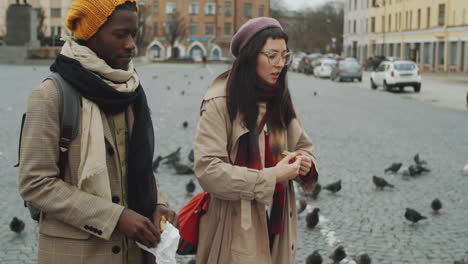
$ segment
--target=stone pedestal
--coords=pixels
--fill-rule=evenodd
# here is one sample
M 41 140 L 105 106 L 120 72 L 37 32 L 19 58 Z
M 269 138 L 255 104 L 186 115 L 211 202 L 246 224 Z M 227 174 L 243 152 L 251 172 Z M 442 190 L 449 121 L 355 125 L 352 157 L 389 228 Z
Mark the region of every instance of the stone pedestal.
M 8 7 L 6 14 L 6 25 L 7 33 L 6 31 L 5 41 L 6 45 L 11 46 L 17 46 L 38 47 L 40 44 L 37 38 L 37 32 L 38 20 L 37 11 L 35 10 L 28 4 L 20 5 L 22 4 L 13 4 Z

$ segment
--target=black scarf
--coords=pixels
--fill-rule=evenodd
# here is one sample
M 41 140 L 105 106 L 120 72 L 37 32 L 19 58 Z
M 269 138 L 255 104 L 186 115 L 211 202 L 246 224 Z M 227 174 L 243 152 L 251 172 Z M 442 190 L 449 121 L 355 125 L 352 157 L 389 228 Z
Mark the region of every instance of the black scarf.
M 275 84 L 271 84 L 267 82 L 257 75 L 255 84 L 255 88 L 257 89 L 259 97 L 258 96 L 258 101 L 261 102 L 268 102 L 274 97 L 278 94 L 279 86 L 280 88 L 278 80 Z
M 149 109 L 144 91 L 140 84 L 134 92 L 126 93 L 119 92 L 105 83 L 102 79 L 83 67 L 78 61 L 59 54 L 51 67 L 52 71 L 57 72 L 67 81 L 84 97 L 98 105 L 106 114 L 116 114 L 126 110 L 129 105 L 133 105 L 134 113 L 134 119 L 133 130 L 129 144 L 129 149 L 127 155 L 127 186 L 128 204 L 129 208 L 150 219 L 157 203 L 157 192 L 155 180 L 152 169 L 152 159 L 154 152 L 154 132 Z

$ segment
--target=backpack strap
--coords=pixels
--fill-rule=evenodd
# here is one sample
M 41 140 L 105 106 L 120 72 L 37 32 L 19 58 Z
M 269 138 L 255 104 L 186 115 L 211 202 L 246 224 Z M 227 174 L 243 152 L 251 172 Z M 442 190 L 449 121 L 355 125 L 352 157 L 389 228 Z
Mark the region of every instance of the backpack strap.
M 46 80 L 52 80 L 59 91 L 60 99 L 60 110 L 59 108 L 60 127 L 61 127 L 59 144 L 60 150 L 58 166 L 60 170 L 60 178 L 63 179 L 64 175 L 65 167 L 68 161 L 68 152 L 71 141 L 77 136 L 78 130 L 78 124 L 80 117 L 81 108 L 80 103 L 80 95 L 68 82 L 61 77 L 58 73 L 54 72 L 47 77 Z

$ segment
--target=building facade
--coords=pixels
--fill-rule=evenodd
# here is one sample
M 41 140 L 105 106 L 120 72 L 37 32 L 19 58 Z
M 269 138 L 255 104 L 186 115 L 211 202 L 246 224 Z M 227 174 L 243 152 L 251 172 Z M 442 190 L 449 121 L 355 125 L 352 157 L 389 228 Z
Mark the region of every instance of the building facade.
M 365 6 L 361 6 L 361 15 L 350 4 L 356 0 L 348 0 L 347 14 L 345 18 L 345 55 L 359 58 L 362 62 L 362 58 L 354 47 L 358 46 L 357 50 L 359 51 L 359 39 L 367 44 L 367 57 L 382 55 L 389 57 L 395 57 L 412 60 L 419 64 L 422 71 L 453 72 L 468 72 L 468 0 L 368 0 Z M 354 21 L 365 16 L 367 17 L 367 34 L 354 33 Z M 359 21 L 356 26 L 359 30 Z
M 72 0 L 28 0 L 27 3 L 31 5 L 34 9 L 38 10 L 38 13 L 42 13 L 43 18 L 42 33 L 44 34 L 43 37 L 49 39 L 48 44 L 54 44 L 53 42 L 59 39 L 63 32 L 64 28 L 64 19 L 71 4 Z M 3 38 L 6 34 L 6 13 L 9 5 L 16 3 L 16 0 L 0 0 L 0 38 Z M 21 0 L 19 4 L 23 4 L 23 0 Z
M 368 55 L 368 26 L 369 4 L 369 0 L 345 0 L 344 5 L 344 11 L 343 44 L 344 48 L 343 51 L 345 56 L 357 58 L 360 63 L 364 63 Z
M 197 61 L 205 57 L 212 60 L 226 59 L 231 56 L 229 49 L 230 41 L 233 35 L 240 26 L 250 18 L 261 16 L 270 16 L 270 0 L 147 0 L 141 13 L 143 16 L 144 32 L 142 48 L 146 50 L 146 54 L 150 60 L 162 60 L 170 58 L 190 57 Z M 172 46 L 167 33 L 175 29 L 169 25 L 180 23 L 183 33 L 177 34 L 180 36 Z

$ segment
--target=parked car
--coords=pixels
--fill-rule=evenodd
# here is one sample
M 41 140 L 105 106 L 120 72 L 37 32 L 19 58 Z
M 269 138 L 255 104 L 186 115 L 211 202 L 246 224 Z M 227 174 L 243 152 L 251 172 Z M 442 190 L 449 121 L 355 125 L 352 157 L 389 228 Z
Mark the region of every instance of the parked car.
M 314 53 L 303 57 L 299 64 L 298 71 L 304 73 L 308 74 L 312 74 L 313 72 L 314 66 L 314 62 L 317 60 L 321 59 L 322 55 L 318 53 Z
M 330 78 L 331 80 L 340 82 L 344 80 L 348 80 L 353 81 L 356 79 L 360 82 L 362 81 L 362 75 L 363 69 L 359 63 L 354 59 L 352 59 L 346 58 L 346 59 L 338 62 L 335 67 L 333 67 Z
M 405 86 L 412 86 L 415 92 L 420 92 L 421 86 L 421 78 L 419 70 L 417 65 L 412 61 L 400 60 L 395 61 L 385 61 L 381 63 L 377 70 L 371 73 L 370 80 L 370 84 L 372 89 L 376 89 L 380 86 L 387 90 L 397 87 L 401 91 L 403 91 Z
M 293 57 L 293 59 L 290 68 L 293 72 L 297 72 L 299 68 L 300 61 L 302 60 L 305 55 L 306 57 L 306 53 L 302 52 L 297 52 Z
M 320 64 L 315 67 L 314 68 L 314 76 L 321 78 L 329 78 L 331 74 L 332 68 L 338 63 L 334 60 L 326 59 L 324 59 L 320 61 Z

